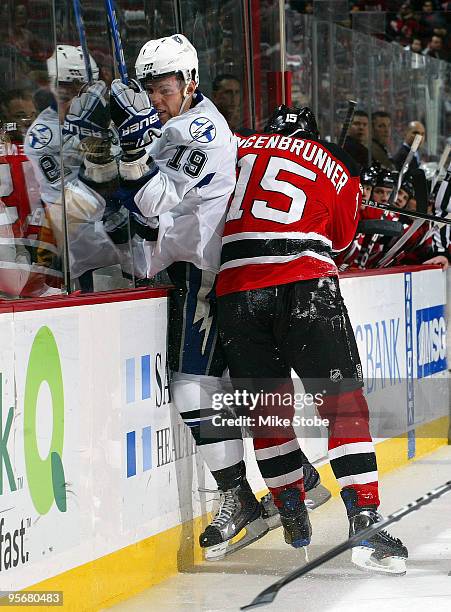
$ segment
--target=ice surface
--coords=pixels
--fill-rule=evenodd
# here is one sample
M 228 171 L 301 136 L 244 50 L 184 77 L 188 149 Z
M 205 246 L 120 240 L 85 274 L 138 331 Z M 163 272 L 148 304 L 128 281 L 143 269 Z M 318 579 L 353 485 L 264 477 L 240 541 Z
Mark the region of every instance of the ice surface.
M 388 529 L 406 544 L 409 550 L 407 575 L 403 577 L 376 575 L 362 572 L 352 566 L 346 553 L 281 590 L 273 603 L 257 609 L 264 611 L 303 612 L 451 612 L 451 549 L 451 492 Z M 220 562 L 202 564 L 189 573 L 180 574 L 111 609 L 124 612 L 210 612 L 237 611 L 241 605 L 248 604 L 263 589 L 304 562 L 304 554 L 289 547 L 283 542 L 282 529 L 272 532 L 256 543 Z M 451 447 L 445 447 L 421 460 L 384 477 L 381 484 L 382 513 L 387 514 L 404 505 L 451 478 Z M 347 534 L 347 522 L 342 501 L 334 499 L 312 513 L 313 537 L 309 552 L 310 560 L 344 539 Z

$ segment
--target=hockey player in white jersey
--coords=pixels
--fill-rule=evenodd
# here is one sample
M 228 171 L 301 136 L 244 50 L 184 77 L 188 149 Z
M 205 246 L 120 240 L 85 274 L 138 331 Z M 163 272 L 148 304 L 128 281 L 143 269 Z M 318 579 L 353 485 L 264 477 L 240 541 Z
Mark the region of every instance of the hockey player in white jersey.
M 77 96 L 82 86 L 88 82 L 88 78 L 81 48 L 68 45 L 60 44 L 46 63 L 55 100 L 51 105 L 42 111 L 30 127 L 25 138 L 24 151 L 32 163 L 39 186 L 42 200 L 45 206 L 60 254 L 64 251 L 64 229 L 62 200 L 64 188 L 71 279 L 80 279 L 81 289 L 92 290 L 92 269 L 125 263 L 131 273 L 131 258 L 127 252 L 123 255 L 113 243 L 106 231 L 102 222 L 105 212 L 105 201 L 100 199 L 79 181 L 79 172 L 86 155 L 81 146 L 79 134 L 71 132 L 71 122 L 66 119 L 71 117 L 72 102 L 79 100 Z M 98 81 L 99 71 L 95 61 L 90 58 L 95 90 L 99 90 L 100 94 L 93 93 L 97 100 L 106 86 Z M 133 260 L 141 277 L 145 275 L 145 253 L 141 246 L 141 261 Z M 89 92 L 84 94 L 85 99 L 90 96 Z
M 223 377 L 226 367 L 224 355 L 217 336 L 215 284 L 218 267 L 222 232 L 228 200 L 235 186 L 236 142 L 224 118 L 212 103 L 198 89 L 198 61 L 195 49 L 182 34 L 147 42 L 140 51 L 135 67 L 138 81 L 127 86 L 118 81 L 113 82 L 111 90 L 111 116 L 117 127 L 124 154 L 119 165 L 123 185 L 122 194 L 129 209 L 158 229 L 158 236 L 152 248 L 149 270 L 150 277 L 166 268 L 175 289 L 170 296 L 169 359 L 172 374 L 172 393 L 175 404 L 193 435 L 222 495 L 220 508 L 215 518 L 199 538 L 208 558 L 219 558 L 264 535 L 268 530 L 261 513 L 272 527 L 279 523 L 273 519 L 278 512 L 268 497 L 260 507 L 246 479 L 242 439 L 222 439 L 220 431 L 211 424 L 215 411 L 212 407 L 212 395 L 230 388 Z M 311 466 L 310 489 L 319 482 L 317 471 Z M 157 116 L 162 125 L 161 132 L 155 127 Z
M 116 80 L 111 86 L 111 116 L 117 127 L 124 154 L 118 166 L 124 187 L 130 190 L 129 209 L 146 218 L 151 226 L 158 227 L 158 237 L 152 247 L 149 277 L 166 268 L 175 289 L 170 296 L 169 343 L 169 361 L 172 374 L 171 390 L 174 403 L 191 431 L 222 493 L 222 502 L 216 518 L 201 536 L 201 544 L 206 550 L 206 557 L 219 557 L 265 534 L 269 530 L 261 515 L 260 506 L 246 480 L 242 439 L 222 440 L 218 431 L 215 438 L 202 435 L 215 413 L 212 407 L 212 395 L 223 390 L 223 376 L 226 366 L 217 335 L 214 285 L 219 264 L 221 237 L 228 200 L 235 186 L 236 142 L 225 120 L 212 103 L 198 91 L 198 62 L 196 50 L 182 34 L 147 42 L 140 51 L 135 65 L 137 81 L 128 87 Z M 246 526 L 246 534 L 238 544 L 232 545 L 230 540 Z M 152 120 L 143 110 L 149 99 L 156 117 Z M 157 118 L 162 122 L 161 135 L 153 127 Z M 145 146 L 153 136 L 152 145 Z
M 61 139 L 60 135 L 61 127 L 72 100 L 78 93 L 81 86 L 88 81 L 81 48 L 69 45 L 58 45 L 57 49 L 47 61 L 47 66 L 51 89 L 55 97 L 54 102 L 40 113 L 28 130 L 25 139 L 25 152 L 33 164 L 37 178 L 40 184 L 41 196 L 46 204 L 60 203 L 62 185 L 60 167 L 61 154 L 63 157 L 65 181 L 69 182 L 76 179 L 83 157 L 77 137 Z M 99 71 L 92 57 L 91 64 L 94 80 L 98 79 Z

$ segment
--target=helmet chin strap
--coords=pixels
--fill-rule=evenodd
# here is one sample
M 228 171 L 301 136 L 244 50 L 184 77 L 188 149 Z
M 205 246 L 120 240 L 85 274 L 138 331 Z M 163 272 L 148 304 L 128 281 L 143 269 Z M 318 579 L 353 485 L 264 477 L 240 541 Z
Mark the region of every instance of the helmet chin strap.
M 192 96 L 193 94 L 188 95 L 187 93 L 190 83 L 189 83 L 184 87 L 183 92 L 183 98 L 178 115 L 180 115 L 184 112 L 186 104 Z

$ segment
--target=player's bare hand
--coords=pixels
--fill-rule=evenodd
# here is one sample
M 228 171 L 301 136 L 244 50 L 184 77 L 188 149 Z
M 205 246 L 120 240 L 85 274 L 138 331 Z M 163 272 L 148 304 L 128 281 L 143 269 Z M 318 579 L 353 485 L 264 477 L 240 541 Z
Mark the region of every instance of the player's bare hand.
M 447 270 L 449 266 L 449 262 L 447 258 L 444 256 L 439 255 L 432 258 L 424 262 L 423 261 L 423 265 L 430 264 L 437 265 L 441 265 L 445 271 L 446 270 Z

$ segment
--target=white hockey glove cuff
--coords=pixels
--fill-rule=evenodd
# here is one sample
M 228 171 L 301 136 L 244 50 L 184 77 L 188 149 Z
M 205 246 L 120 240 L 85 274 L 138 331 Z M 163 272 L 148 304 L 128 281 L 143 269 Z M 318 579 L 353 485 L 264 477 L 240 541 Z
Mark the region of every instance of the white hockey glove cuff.
M 118 176 L 118 166 L 116 160 L 113 160 L 104 164 L 100 164 L 94 163 L 85 159 L 84 162 L 85 169 L 84 170 L 84 177 L 91 181 L 95 183 L 105 183 L 110 181 L 114 179 Z
M 119 172 L 122 179 L 126 181 L 136 181 L 148 175 L 150 179 L 158 171 L 158 167 L 146 151 L 142 156 L 135 160 L 129 161 L 122 159 L 119 164 Z

